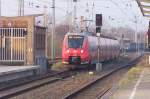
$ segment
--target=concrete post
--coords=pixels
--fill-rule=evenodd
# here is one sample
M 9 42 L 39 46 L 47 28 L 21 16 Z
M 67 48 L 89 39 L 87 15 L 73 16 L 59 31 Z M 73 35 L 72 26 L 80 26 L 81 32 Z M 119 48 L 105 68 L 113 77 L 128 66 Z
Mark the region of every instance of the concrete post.
M 98 72 L 102 71 L 102 65 L 100 61 L 100 33 L 97 33 L 98 39 L 98 63 L 96 65 L 96 71 Z
M 102 63 L 97 63 L 96 66 L 96 71 L 98 72 L 102 71 Z
M 55 45 L 54 47 L 55 40 L 54 42 L 55 38 L 55 0 L 51 1 L 53 2 L 52 5 L 52 10 L 53 14 L 52 21 L 52 28 L 51 41 L 51 58 L 52 62 L 54 62 L 55 54 Z

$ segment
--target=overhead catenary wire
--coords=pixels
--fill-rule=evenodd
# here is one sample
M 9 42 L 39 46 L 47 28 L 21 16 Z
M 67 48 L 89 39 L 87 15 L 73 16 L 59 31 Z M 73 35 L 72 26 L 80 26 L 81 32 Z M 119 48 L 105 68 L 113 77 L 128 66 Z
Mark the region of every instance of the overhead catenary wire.
M 48 7 L 52 7 L 49 4 L 52 4 L 52 1 L 51 0 L 32 0 L 32 1 L 31 0 L 25 0 L 25 1 L 29 1 L 30 2 L 30 1 L 33 2 L 35 5 L 37 4 L 38 5 L 40 6 L 41 9 L 43 5 L 49 6 Z M 119 9 L 124 16 L 124 17 L 128 18 L 129 22 L 132 22 L 133 24 L 134 18 L 132 18 L 126 14 L 128 14 L 127 12 L 126 9 L 123 9 L 122 6 L 119 5 L 119 4 L 116 5 L 116 8 L 118 5 L 121 8 L 121 10 Z M 123 4 L 125 2 L 127 3 L 129 2 L 129 0 L 123 0 Z M 64 8 L 64 7 L 59 7 L 59 9 Z M 133 12 L 133 10 L 131 9 L 131 11 L 128 11 L 128 12 L 131 12 L 132 11 Z M 121 2 L 121 0 L 119 0 Z M 132 2 L 133 0 L 131 0 Z M 81 6 L 80 4 L 78 6 L 80 5 Z M 113 0 L 115 2 L 114 0 Z M 57 9 L 57 7 L 56 8 Z M 69 1 L 69 0 L 68 0 Z M 112 0 L 111 0 L 112 1 Z M 65 1 L 64 1 L 65 2 Z M 117 3 L 117 2 L 116 2 Z M 132 7 L 131 7 L 132 8 Z M 129 18 L 128 18 L 129 17 Z M 131 21 L 132 20 L 132 21 Z
M 120 11 L 124 16 L 125 17 L 127 17 L 129 21 L 130 23 L 130 21 L 133 22 L 133 19 L 126 15 L 128 14 L 118 5 L 119 4 L 115 2 L 112 0 L 108 0 L 111 2 L 117 7 L 118 7 Z
M 131 10 L 131 14 L 133 15 L 134 19 L 133 18 L 132 22 L 135 23 L 135 29 L 134 38 L 136 45 L 136 53 L 137 51 L 139 55 L 139 46 L 138 33 L 137 35 L 138 31 L 138 23 L 140 23 L 140 19 L 139 21 L 140 17 L 141 16 L 137 16 L 136 12 L 135 14 L 133 10 Z M 132 5 L 130 3 L 130 8 L 132 8 Z M 120 2 L 122 2 L 121 0 Z M 112 1 L 113 0 L 111 0 L 111 1 Z M 135 1 L 136 0 L 134 0 L 134 1 Z M 129 2 L 128 1 L 128 3 L 129 3 Z M 118 6 L 118 5 L 117 4 L 117 6 Z M 142 15 L 142 14 L 141 13 L 141 15 Z M 140 34 L 139 33 L 139 35 L 140 35 Z

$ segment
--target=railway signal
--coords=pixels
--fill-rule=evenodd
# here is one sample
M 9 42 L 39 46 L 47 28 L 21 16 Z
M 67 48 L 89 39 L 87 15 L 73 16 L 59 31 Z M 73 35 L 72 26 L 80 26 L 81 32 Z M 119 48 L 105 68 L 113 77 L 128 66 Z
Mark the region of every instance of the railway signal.
M 98 39 L 98 63 L 96 65 L 96 69 L 97 71 L 101 71 L 102 69 L 102 64 L 100 62 L 100 39 L 101 33 L 102 19 L 102 14 L 96 14 L 96 31 Z
M 96 26 L 102 26 L 102 14 L 96 14 Z
M 96 14 L 96 33 L 100 33 L 101 32 L 102 20 L 102 14 Z

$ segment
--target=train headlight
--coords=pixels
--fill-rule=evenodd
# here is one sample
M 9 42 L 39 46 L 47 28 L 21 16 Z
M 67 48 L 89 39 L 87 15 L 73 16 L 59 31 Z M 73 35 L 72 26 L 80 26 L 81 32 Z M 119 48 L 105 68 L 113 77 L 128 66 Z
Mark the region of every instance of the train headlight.
M 71 52 L 69 51 L 71 50 L 67 50 L 67 53 Z
M 85 51 L 81 50 L 81 54 L 82 53 Z

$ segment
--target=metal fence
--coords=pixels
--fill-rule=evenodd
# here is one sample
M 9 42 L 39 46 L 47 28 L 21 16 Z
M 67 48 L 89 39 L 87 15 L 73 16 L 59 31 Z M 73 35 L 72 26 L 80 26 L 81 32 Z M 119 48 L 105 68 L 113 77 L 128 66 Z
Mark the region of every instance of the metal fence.
M 11 62 L 13 61 L 18 62 L 22 61 L 20 62 L 25 62 L 26 58 L 26 39 L 27 29 L 25 28 L 0 28 L 0 62 Z

